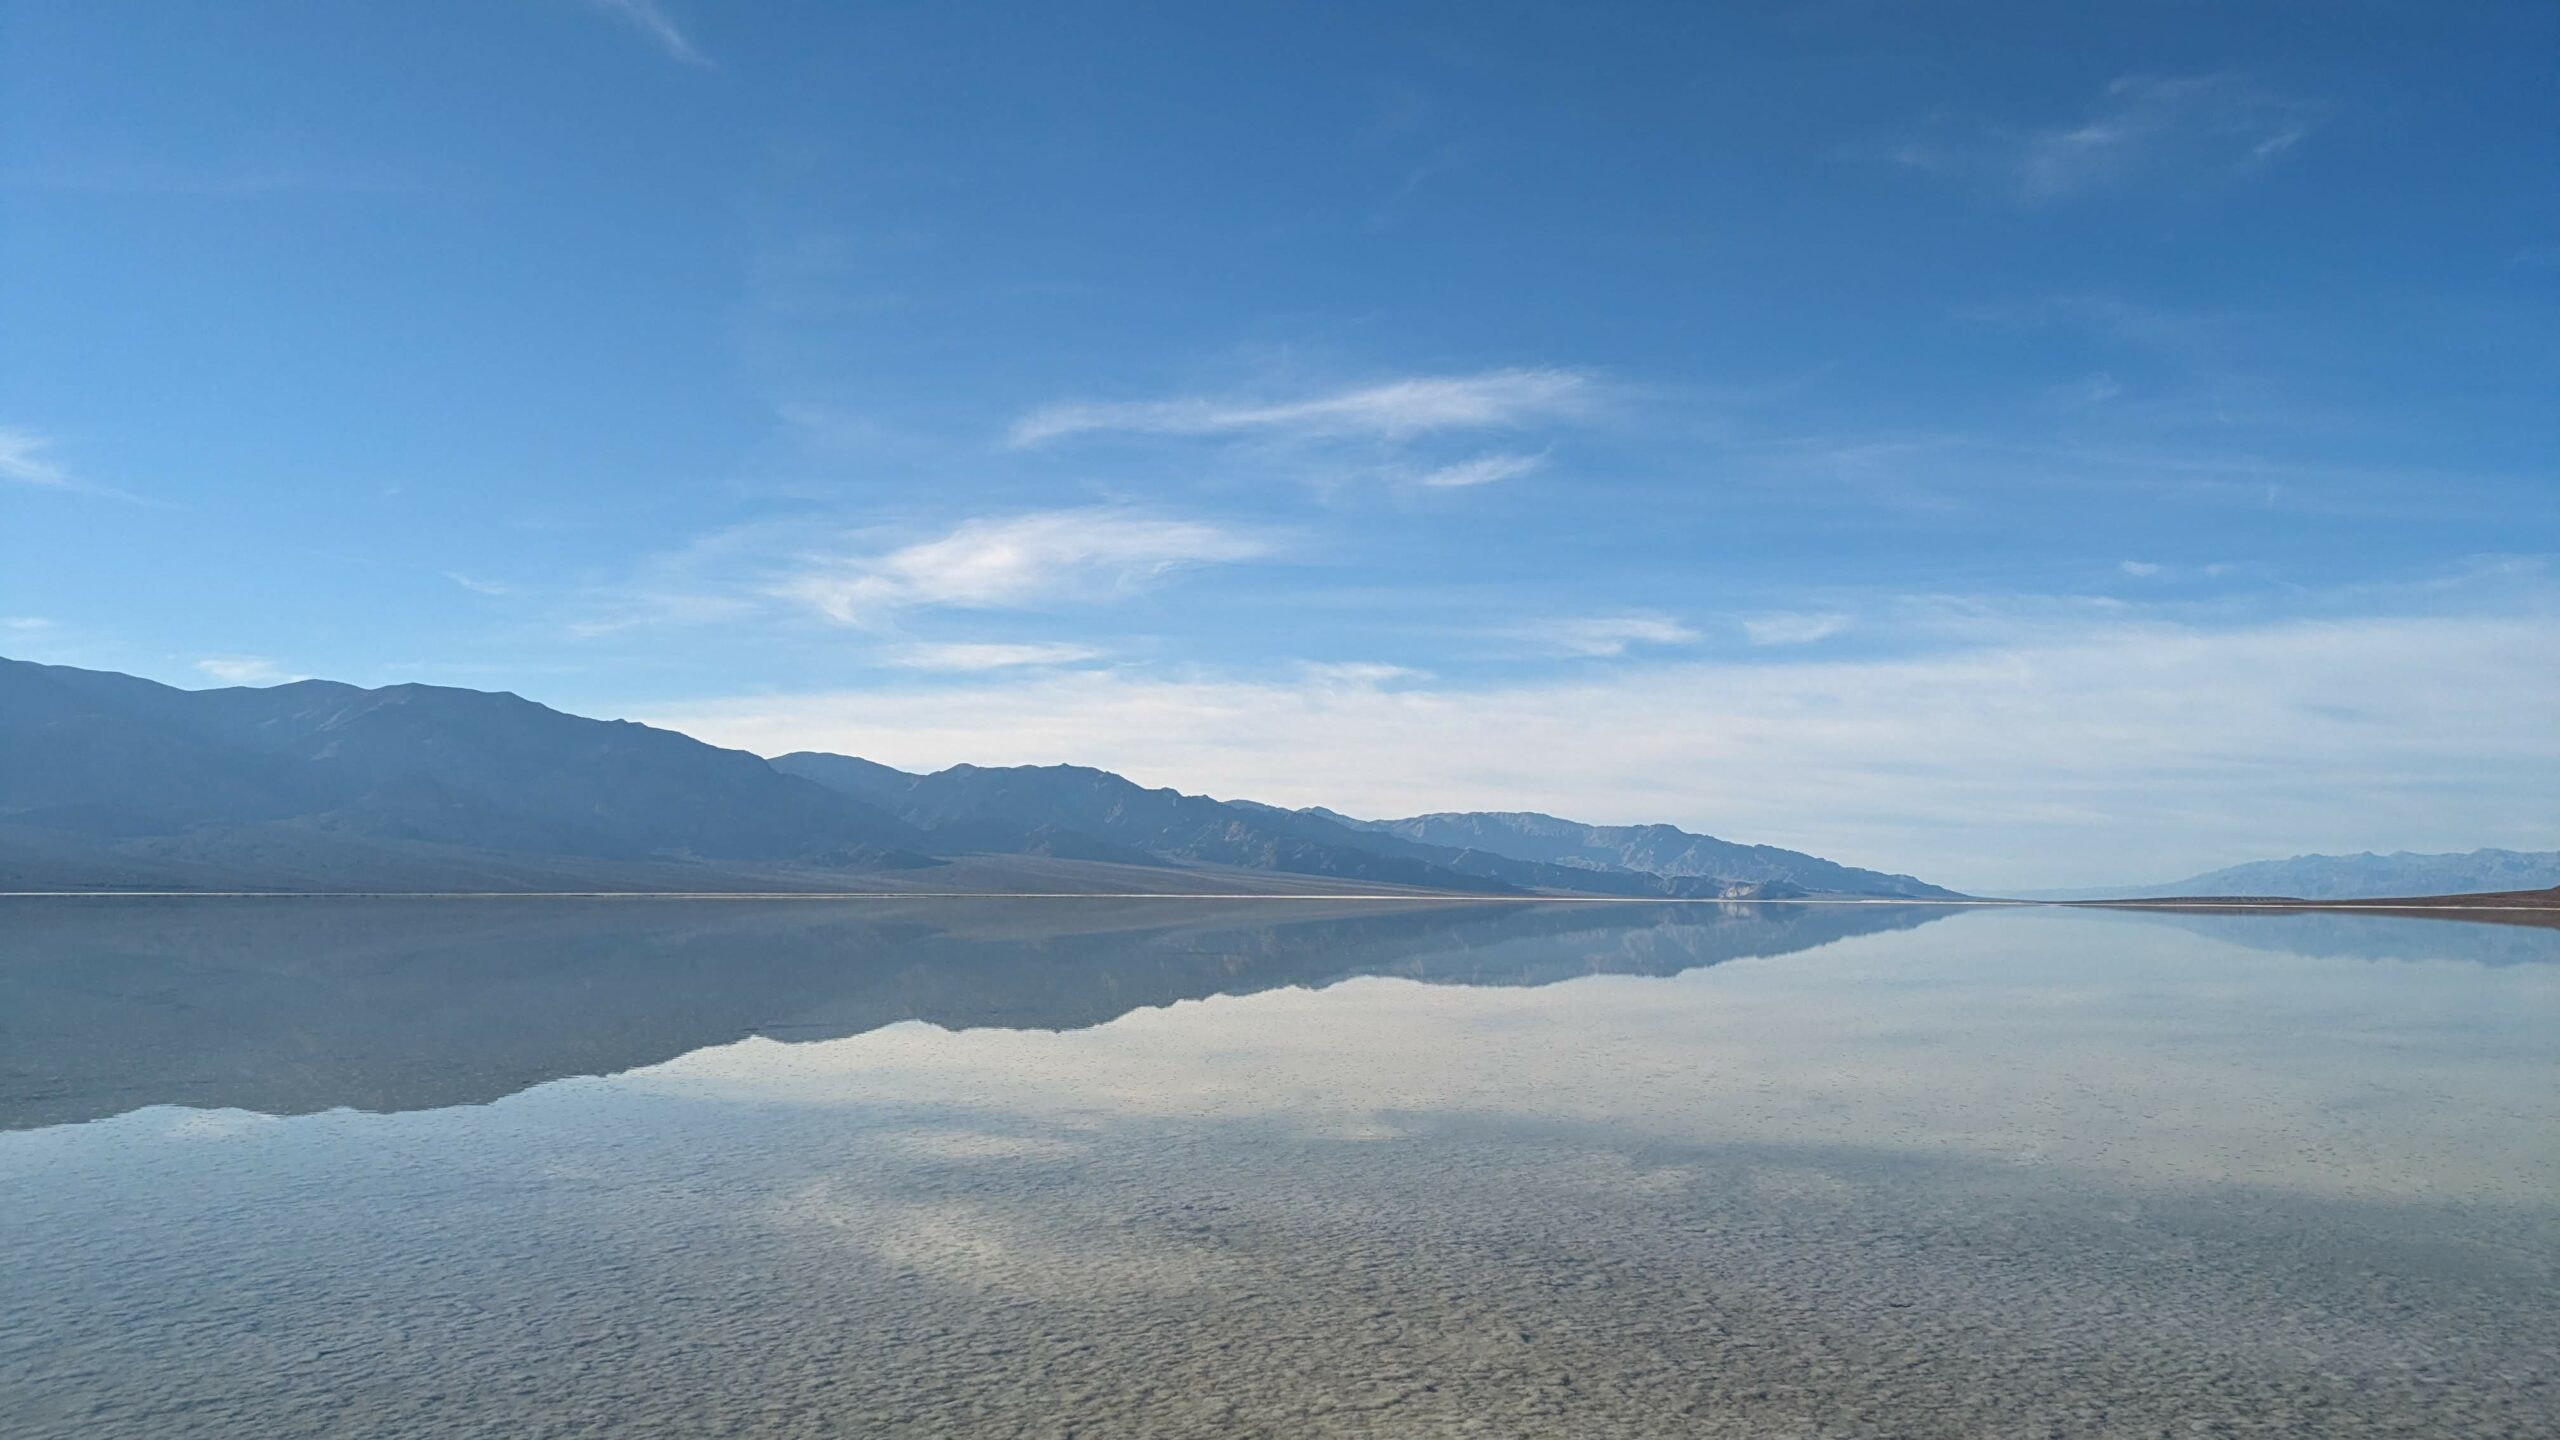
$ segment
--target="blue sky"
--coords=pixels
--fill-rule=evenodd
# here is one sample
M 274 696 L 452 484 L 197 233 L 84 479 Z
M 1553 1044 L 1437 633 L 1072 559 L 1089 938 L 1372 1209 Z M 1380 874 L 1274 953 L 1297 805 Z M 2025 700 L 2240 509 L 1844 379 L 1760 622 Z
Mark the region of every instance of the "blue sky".
M 1604 821 L 1660 819 L 1981 887 L 2145 880 L 2301 849 L 2560 847 L 2560 110 L 2549 5 L 715 6 L 695 0 L 185 5 L 0 2 L 0 652 L 203 685 L 310 676 L 496 687 L 766 751 L 819 745 L 909 765 L 1079 760 L 1188 789 L 1363 811 L 1532 806 Z

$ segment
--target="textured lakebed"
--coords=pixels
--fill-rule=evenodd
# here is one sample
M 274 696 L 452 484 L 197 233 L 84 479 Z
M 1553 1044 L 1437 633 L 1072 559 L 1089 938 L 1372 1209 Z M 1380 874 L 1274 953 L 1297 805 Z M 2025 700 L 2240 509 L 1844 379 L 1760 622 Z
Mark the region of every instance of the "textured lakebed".
M 0 1136 L 13 1220 L 0 1235 L 0 1405 L 16 1435 L 1079 1434 L 2526 1435 L 2560 1427 L 2560 934 L 2397 919 L 1972 912 L 1817 925 L 1761 907 L 1592 907 L 1551 913 L 1039 915 L 1026 904 L 897 921 L 681 917 L 764 1007 L 744 1036 L 682 1049 L 703 1002 L 662 964 L 628 968 L 685 1009 L 643 1025 L 627 993 L 538 1013 L 577 1055 L 610 1053 L 634 1032 L 673 1055 L 614 1074 L 535 1078 L 485 1104 L 450 1104 L 432 1061 L 517 1073 L 524 1048 L 401 1047 L 376 1027 L 383 976 L 565 964 L 560 946 L 414 945 L 351 969 L 267 952 L 340 934 L 319 911 L 230 952 L 215 910 L 123 911 L 15 932 L 11 1064 L 29 1122 Z M 123 1114 L 37 1124 L 113 1081 L 92 1032 L 123 1005 L 164 1050 L 198 991 L 78 984 L 186 946 L 226 958 L 204 984 L 260 984 L 303 1049 L 272 1056 L 295 1115 L 178 1104 L 146 1085 Z M 620 934 L 628 909 L 501 928 Z M 991 1024 L 944 983 L 979 975 Z M 218 1072 L 209 1048 L 154 1087 Z M 409 911 L 406 928 L 490 923 Z M 1026 1016 L 1026 985 L 1065 987 Z

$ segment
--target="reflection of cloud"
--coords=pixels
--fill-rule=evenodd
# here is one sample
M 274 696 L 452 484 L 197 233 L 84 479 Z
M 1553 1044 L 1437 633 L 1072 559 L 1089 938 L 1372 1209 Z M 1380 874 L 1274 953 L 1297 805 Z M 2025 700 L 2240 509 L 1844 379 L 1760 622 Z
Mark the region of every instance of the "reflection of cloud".
M 923 1203 L 888 1199 L 866 1185 L 830 1178 L 812 1179 L 774 1200 L 768 1218 L 786 1229 L 830 1238 L 881 1264 L 946 1286 L 1055 1300 L 1172 1295 L 1201 1289 L 1228 1265 L 1215 1253 L 1157 1229 L 1114 1234 L 1076 1233 L 1056 1215 L 1028 1214 L 998 1201 L 948 1198 Z
M 236 1109 L 182 1111 L 160 1133 L 167 1139 L 187 1141 L 221 1141 L 275 1130 L 285 1122 L 277 1117 Z
M 1088 1142 L 1057 1137 L 951 1129 L 914 1131 L 890 1134 L 885 1142 L 892 1150 L 936 1160 L 1052 1160 L 1070 1157 L 1088 1149 Z
M 842 1041 L 795 1045 L 749 1040 L 634 1073 L 636 1082 L 781 1101 L 947 1107 L 963 1137 L 1137 1122 L 1250 1124 L 1308 1138 L 1379 1139 L 1483 1122 L 1567 1128 L 1600 1148 L 1761 1146 L 1803 1155 L 1832 1150 L 2047 1168 L 2144 1190 L 2230 1184 L 2316 1195 L 2419 1198 L 2454 1191 L 2528 1204 L 2560 1184 L 2560 1154 L 2539 1142 L 2560 1119 L 2560 1096 L 2519 1085 L 2518 1071 L 2545 1063 L 2523 1017 L 2547 1011 L 2550 976 L 2539 967 L 2445 973 L 2439 965 L 2358 966 L 2250 952 L 2146 920 L 2071 912 L 1962 915 L 1925 930 L 1856 938 L 1775 962 L 1737 962 L 1667 980 L 1601 976 L 1541 989 L 1445 988 L 1385 979 L 1175 1004 L 1078 1032 L 947 1031 L 913 1022 Z M 897 1219 L 876 1243 L 950 1267 L 993 1264 L 1008 1237 L 955 1231 Z M 2405 1085 L 2411 1045 L 2424 1053 L 2460 1033 L 2465 1061 Z

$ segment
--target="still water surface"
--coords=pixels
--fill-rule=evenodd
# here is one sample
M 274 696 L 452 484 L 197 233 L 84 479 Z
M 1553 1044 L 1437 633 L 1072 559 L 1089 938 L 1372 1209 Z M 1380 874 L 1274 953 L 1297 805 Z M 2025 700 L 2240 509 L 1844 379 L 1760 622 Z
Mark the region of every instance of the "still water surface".
M 1176 902 L 151 902 L 0 902 L 0 1429 L 11 1436 L 1195 1434 L 1593 1435 L 2553 1435 L 2560 1421 L 2560 931 L 2398 918 L 1775 906 L 1446 906 Z

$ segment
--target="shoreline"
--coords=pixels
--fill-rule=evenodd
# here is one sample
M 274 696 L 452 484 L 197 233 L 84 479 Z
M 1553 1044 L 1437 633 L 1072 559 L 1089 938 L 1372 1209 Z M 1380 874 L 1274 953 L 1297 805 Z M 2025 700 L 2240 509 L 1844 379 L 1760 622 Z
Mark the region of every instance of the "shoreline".
M 2028 900 L 1993 897 L 1960 898 L 1865 896 L 1737 897 L 1674 897 L 1555 894 L 1490 895 L 1464 892 L 954 891 L 693 891 L 107 890 L 0 890 L 0 900 L 54 899 L 419 900 L 553 900 L 883 902 L 977 900 L 1161 900 L 1172 901 L 1371 902 L 1417 904 L 1737 905 L 2209 911 L 2414 913 L 2436 915 L 2560 915 L 2560 897 L 2525 891 L 2512 902 L 2504 895 L 2315 900 L 2276 897 L 2095 900 Z

